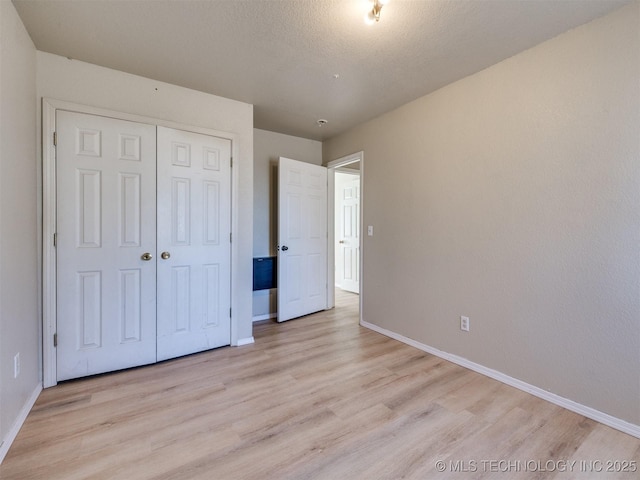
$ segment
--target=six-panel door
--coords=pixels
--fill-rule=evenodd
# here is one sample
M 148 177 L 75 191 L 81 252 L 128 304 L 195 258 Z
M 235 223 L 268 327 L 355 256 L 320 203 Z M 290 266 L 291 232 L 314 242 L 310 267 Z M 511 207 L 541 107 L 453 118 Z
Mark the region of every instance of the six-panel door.
M 359 260 L 360 238 L 360 221 L 359 217 L 360 209 L 360 179 L 357 177 L 341 187 L 339 209 L 340 207 L 340 231 L 339 229 L 341 254 L 339 258 L 343 261 L 340 270 L 342 274 L 340 281 L 340 287 L 344 290 L 359 294 Z
M 230 166 L 231 144 L 230 140 L 188 132 L 158 127 L 158 334 L 157 357 L 161 360 L 230 344 L 230 235 L 231 229 L 230 206 Z
M 278 240 L 279 244 L 278 261 L 278 321 L 280 322 L 325 309 L 327 300 L 327 168 L 281 157 L 279 161 L 278 199 Z
M 58 111 L 56 116 L 58 143 L 57 151 L 57 379 L 61 380 L 156 362 L 156 270 L 155 259 L 148 261 L 142 259 L 145 252 L 154 255 L 156 250 L 156 155 L 155 126 L 77 113 Z

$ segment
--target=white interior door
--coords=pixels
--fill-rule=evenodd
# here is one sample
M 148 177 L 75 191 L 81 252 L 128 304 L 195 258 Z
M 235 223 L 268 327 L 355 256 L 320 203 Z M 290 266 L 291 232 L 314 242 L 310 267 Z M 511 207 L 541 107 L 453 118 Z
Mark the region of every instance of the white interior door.
M 77 113 L 58 111 L 56 117 L 58 143 L 56 151 L 57 173 L 57 379 L 62 380 L 156 362 L 156 267 L 154 259 L 156 247 L 156 157 L 155 126 Z
M 278 320 L 280 322 L 325 309 L 327 304 L 327 168 L 281 157 L 279 161 L 278 206 Z
M 338 247 L 337 247 L 339 266 L 336 270 L 340 276 L 338 282 L 341 289 L 355 293 L 359 293 L 359 275 L 360 227 L 360 178 L 356 175 L 346 174 L 347 180 L 341 184 L 337 191 L 338 198 L 337 204 L 339 211 Z
M 158 361 L 230 344 L 231 221 L 231 164 L 231 140 L 166 128 L 158 126 L 158 296 L 157 351 Z

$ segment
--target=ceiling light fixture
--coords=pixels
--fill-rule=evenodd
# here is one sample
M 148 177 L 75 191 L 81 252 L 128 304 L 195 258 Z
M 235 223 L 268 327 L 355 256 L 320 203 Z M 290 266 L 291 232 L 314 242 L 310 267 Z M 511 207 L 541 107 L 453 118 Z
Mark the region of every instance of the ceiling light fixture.
M 380 14 L 383 6 L 387 4 L 390 0 L 369 0 L 372 5 L 372 9 L 365 14 L 365 23 L 371 25 L 380 20 Z

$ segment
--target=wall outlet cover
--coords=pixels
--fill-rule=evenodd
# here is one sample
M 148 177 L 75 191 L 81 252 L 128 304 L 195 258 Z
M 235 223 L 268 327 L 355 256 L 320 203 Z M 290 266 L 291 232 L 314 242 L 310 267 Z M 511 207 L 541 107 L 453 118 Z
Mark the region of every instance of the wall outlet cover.
M 461 316 L 460 319 L 460 326 L 461 330 L 468 332 L 469 332 L 470 325 L 470 321 L 469 317 L 463 316 Z

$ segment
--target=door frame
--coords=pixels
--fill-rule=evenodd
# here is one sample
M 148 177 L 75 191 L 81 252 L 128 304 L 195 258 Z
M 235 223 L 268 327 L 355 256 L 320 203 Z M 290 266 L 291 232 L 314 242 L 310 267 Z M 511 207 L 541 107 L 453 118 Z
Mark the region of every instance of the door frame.
M 335 296 L 334 292 L 335 288 L 335 213 L 335 172 L 337 168 L 360 161 L 360 216 L 359 220 L 360 226 L 359 273 L 360 284 L 359 305 L 359 321 L 361 325 L 363 321 L 363 308 L 364 280 L 363 276 L 364 238 L 363 230 L 364 220 L 363 216 L 364 194 L 364 152 L 361 151 L 333 160 L 327 163 L 328 175 L 328 213 L 327 217 L 328 225 L 327 281 L 327 308 L 335 308 Z M 329 287 L 329 280 L 331 280 L 331 287 Z
M 60 110 L 106 117 L 203 134 L 231 140 L 231 158 L 238 158 L 238 136 L 231 133 L 164 120 L 47 98 L 42 98 L 42 104 L 42 365 L 43 387 L 49 387 L 57 385 L 57 369 L 56 348 L 53 341 L 57 328 L 56 252 L 54 244 L 54 235 L 56 231 L 56 150 L 53 140 L 56 129 L 56 111 Z M 240 271 L 240 256 L 237 242 L 231 242 L 231 335 L 230 342 L 233 347 L 239 345 L 237 311 L 240 300 L 234 292 L 233 283 L 236 272 Z M 231 230 L 233 238 L 238 238 L 238 204 L 239 181 L 237 169 L 231 168 Z

